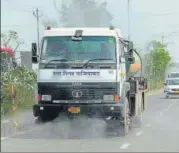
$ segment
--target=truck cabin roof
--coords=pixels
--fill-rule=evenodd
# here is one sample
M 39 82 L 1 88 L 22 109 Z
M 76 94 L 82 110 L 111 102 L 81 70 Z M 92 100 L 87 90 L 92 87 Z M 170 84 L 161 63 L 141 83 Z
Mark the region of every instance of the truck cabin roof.
M 80 28 L 82 27 L 76 28 L 51 28 L 47 27 L 49 28 L 44 32 L 44 36 L 74 36 L 76 31 L 78 30 L 82 31 L 82 36 L 112 36 L 118 38 L 123 38 L 122 33 L 121 35 L 121 30 L 117 28 L 113 29 L 107 28 Z

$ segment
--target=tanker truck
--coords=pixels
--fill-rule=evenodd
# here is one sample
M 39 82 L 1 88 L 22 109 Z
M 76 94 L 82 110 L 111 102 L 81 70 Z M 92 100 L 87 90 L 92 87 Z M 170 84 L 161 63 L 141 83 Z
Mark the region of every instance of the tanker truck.
M 78 116 L 86 116 L 90 118 L 100 118 L 104 120 L 108 126 L 116 126 L 115 130 L 122 127 L 122 134 L 127 135 L 131 126 L 131 119 L 133 116 L 142 115 L 146 107 L 145 91 L 147 90 L 147 80 L 141 76 L 137 77 L 129 75 L 129 70 L 133 71 L 135 65 L 130 65 L 135 63 L 133 43 L 130 41 L 124 39 L 120 30 L 120 29 L 112 27 L 100 28 L 52 28 L 48 27 L 45 31 L 42 40 L 41 48 L 39 54 L 37 54 L 37 47 L 36 43 L 32 43 L 32 62 L 37 65 L 37 100 L 33 106 L 33 115 L 43 122 L 56 117 L 64 115 L 72 119 Z

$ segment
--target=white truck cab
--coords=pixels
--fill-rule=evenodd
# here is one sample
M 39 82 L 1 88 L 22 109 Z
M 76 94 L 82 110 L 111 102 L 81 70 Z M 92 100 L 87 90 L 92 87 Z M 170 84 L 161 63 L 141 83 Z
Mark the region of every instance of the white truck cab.
M 120 29 L 111 27 L 109 28 L 49 28 L 46 30 L 42 39 L 41 47 L 39 55 L 37 55 L 37 50 L 36 43 L 32 43 L 32 61 L 38 65 L 37 74 L 38 100 L 33 107 L 34 116 L 44 120 L 50 116 L 50 115 L 55 116 L 60 113 L 66 114 L 68 116 L 74 116 L 74 114 L 79 114 L 86 115 L 90 117 L 99 116 L 105 119 L 119 120 L 122 122 L 115 121 L 118 125 L 122 124 L 124 128 L 124 133 L 128 133 L 129 127 L 129 115 L 133 116 L 141 113 L 145 108 L 145 103 L 144 88 L 139 90 L 138 79 L 133 78 L 128 80 L 127 76 L 128 66 L 134 62 L 132 43 L 123 39 Z

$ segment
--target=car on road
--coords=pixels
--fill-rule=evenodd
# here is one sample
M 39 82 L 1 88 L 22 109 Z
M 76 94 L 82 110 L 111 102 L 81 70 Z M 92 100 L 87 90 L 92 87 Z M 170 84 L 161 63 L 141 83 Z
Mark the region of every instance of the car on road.
M 179 78 L 168 78 L 164 84 L 164 91 L 166 95 L 166 98 L 177 97 L 179 97 Z

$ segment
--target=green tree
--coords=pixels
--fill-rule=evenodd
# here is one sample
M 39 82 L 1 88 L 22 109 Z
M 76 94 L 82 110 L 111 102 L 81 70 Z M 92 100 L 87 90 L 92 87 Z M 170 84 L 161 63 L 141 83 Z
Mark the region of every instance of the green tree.
M 56 8 L 58 11 L 61 23 L 66 27 L 77 26 L 81 26 L 89 27 L 94 26 L 98 27 L 105 26 L 110 26 L 112 23 L 113 16 L 111 14 L 107 9 L 107 2 L 104 2 L 99 4 L 94 0 L 72 0 L 70 4 L 67 6 L 66 4 L 62 4 L 60 8 L 60 10 L 54 2 L 54 4 Z
M 171 60 L 171 57 L 165 45 L 164 45 L 160 42 L 156 41 L 152 41 L 151 44 L 151 48 L 152 48 L 150 52 L 145 55 L 146 66 L 145 69 L 146 75 L 148 78 L 152 86 L 152 88 L 157 88 L 161 87 L 162 84 L 165 78 L 165 74 L 167 71 L 168 65 Z

